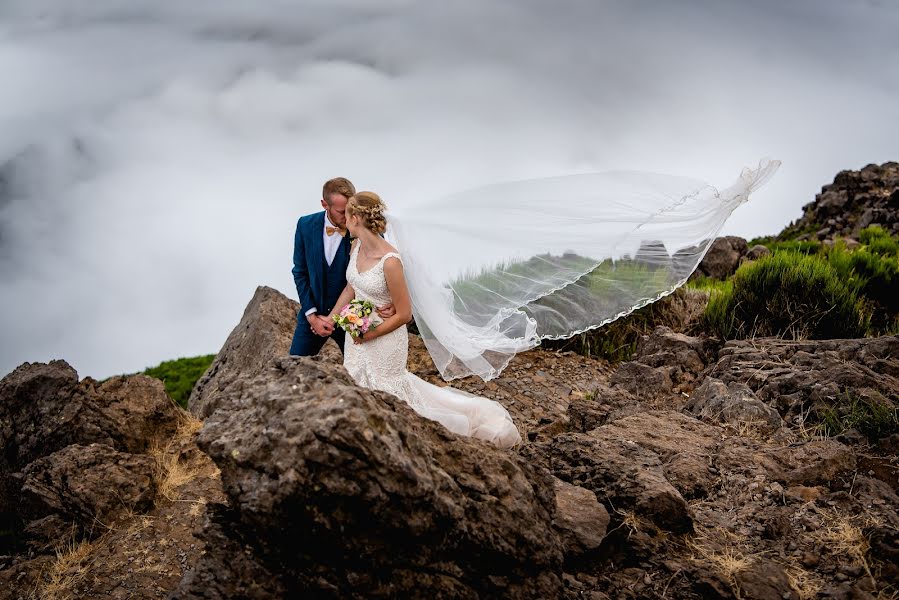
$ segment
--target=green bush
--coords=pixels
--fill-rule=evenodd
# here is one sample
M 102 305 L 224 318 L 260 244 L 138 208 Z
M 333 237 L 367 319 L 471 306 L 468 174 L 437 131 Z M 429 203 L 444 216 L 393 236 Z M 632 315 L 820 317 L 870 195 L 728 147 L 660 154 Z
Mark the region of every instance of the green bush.
M 788 240 L 786 241 L 773 241 L 766 245 L 772 253 L 785 252 L 795 252 L 807 255 L 812 255 L 821 252 L 823 246 L 820 242 L 814 241 L 806 241 Z
M 899 242 L 878 227 L 869 227 L 861 232 L 860 239 L 865 245 L 851 251 L 846 249 L 845 245 L 839 243 L 827 252 L 827 260 L 840 277 L 868 304 L 872 317 L 872 333 L 886 333 L 895 330 L 899 313 Z
M 859 241 L 863 244 L 867 246 L 870 251 L 886 256 L 899 256 L 899 239 L 892 236 L 880 226 L 872 225 L 861 231 L 859 235 Z
M 899 432 L 899 411 L 884 397 L 861 397 L 847 391 L 842 394 L 838 402 L 828 407 L 822 411 L 824 433 L 828 436 L 836 436 L 851 428 L 858 430 L 872 442 Z
M 166 392 L 183 408 L 187 408 L 187 401 L 196 382 L 210 366 L 216 355 L 208 355 L 161 362 L 158 366 L 146 369 L 143 374 L 160 379 L 165 385 Z
M 822 339 L 864 336 L 868 329 L 870 315 L 855 290 L 844 281 L 826 259 L 818 255 L 806 255 L 793 251 L 781 251 L 744 265 L 738 269 L 731 282 L 712 293 L 704 317 L 706 326 L 719 337 L 730 339 L 758 336 L 777 336 L 795 339 L 812 338 Z

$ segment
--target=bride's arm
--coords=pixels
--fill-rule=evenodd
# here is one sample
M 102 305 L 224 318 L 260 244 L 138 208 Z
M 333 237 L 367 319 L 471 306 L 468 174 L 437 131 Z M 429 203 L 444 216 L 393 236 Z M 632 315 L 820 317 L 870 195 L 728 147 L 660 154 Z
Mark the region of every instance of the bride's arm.
M 355 296 L 355 292 L 351 285 L 348 282 L 335 303 L 327 318 L 331 320 L 333 316 L 341 311 Z
M 344 289 L 341 293 L 327 317 L 330 322 L 333 316 L 341 311 L 343 307 L 347 305 L 355 296 L 355 292 L 351 285 L 347 283 Z M 351 252 L 357 241 L 353 240 L 351 244 Z
M 391 257 L 384 262 L 384 272 L 389 292 L 396 310 L 396 314 L 386 319 L 375 328 L 364 334 L 363 341 L 368 341 L 389 333 L 411 321 L 412 317 L 411 301 L 403 272 L 403 266 L 399 259 Z

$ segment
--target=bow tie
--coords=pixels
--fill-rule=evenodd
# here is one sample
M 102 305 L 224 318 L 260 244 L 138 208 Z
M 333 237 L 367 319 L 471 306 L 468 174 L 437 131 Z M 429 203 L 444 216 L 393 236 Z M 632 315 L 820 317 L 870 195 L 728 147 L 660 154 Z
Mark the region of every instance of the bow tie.
M 341 236 L 345 236 L 347 230 L 344 228 L 334 227 L 326 225 L 326 234 L 329 236 L 339 232 Z

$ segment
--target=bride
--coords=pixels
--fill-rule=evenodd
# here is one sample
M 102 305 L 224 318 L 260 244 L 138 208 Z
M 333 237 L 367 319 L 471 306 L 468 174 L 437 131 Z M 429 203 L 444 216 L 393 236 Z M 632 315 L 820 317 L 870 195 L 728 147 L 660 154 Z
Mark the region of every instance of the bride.
M 521 441 L 521 437 L 505 408 L 497 402 L 450 387 L 439 387 L 423 380 L 407 370 L 408 336 L 406 325 L 412 318 L 412 304 L 404 275 L 403 260 L 397 250 L 380 236 L 386 231 L 385 205 L 374 192 L 360 192 L 351 197 L 346 207 L 347 228 L 353 239 L 346 275 L 347 285 L 335 304 L 331 317 L 354 298 L 370 301 L 375 306 L 394 304 L 396 313 L 344 347 L 344 366 L 358 385 L 391 393 L 403 400 L 422 416 L 438 421 L 452 432 L 488 441 L 502 448 L 512 447 Z
M 756 169 L 745 168 L 732 186 L 720 190 L 698 179 L 633 171 L 613 171 L 506 183 L 468 191 L 415 206 L 407 213 L 385 215 L 385 204 L 372 191 L 355 194 L 346 206 L 347 226 L 356 240 L 350 252 L 346 288 L 336 303 L 334 313 L 355 297 L 371 301 L 376 306 L 392 302 L 398 312 L 345 348 L 344 364 L 358 385 L 394 393 L 423 415 L 441 422 L 453 432 L 488 440 L 502 447 L 514 446 L 521 439 L 506 410 L 498 403 L 451 388 L 432 385 L 407 372 L 408 336 L 405 325 L 415 312 L 416 327 L 443 380 L 475 375 L 487 381 L 498 376 L 515 354 L 538 346 L 542 340 L 566 338 L 602 326 L 668 294 L 684 284 L 698 266 L 728 217 L 779 169 L 779 161 L 762 161 Z

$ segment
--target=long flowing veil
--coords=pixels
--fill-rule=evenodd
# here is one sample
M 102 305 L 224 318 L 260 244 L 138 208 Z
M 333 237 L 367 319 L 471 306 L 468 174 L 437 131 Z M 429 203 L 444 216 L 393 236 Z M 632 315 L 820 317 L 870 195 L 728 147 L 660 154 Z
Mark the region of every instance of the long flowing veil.
M 464 192 L 400 213 L 388 210 L 387 238 L 401 251 L 416 325 L 443 379 L 448 380 L 475 374 L 486 381 L 497 376 L 516 353 L 535 347 L 544 339 L 563 338 L 602 326 L 676 290 L 696 268 L 729 215 L 779 169 L 780 161 L 762 161 L 756 169 L 744 169 L 736 183 L 723 191 L 698 180 L 641 172 L 607 172 L 504 183 Z

